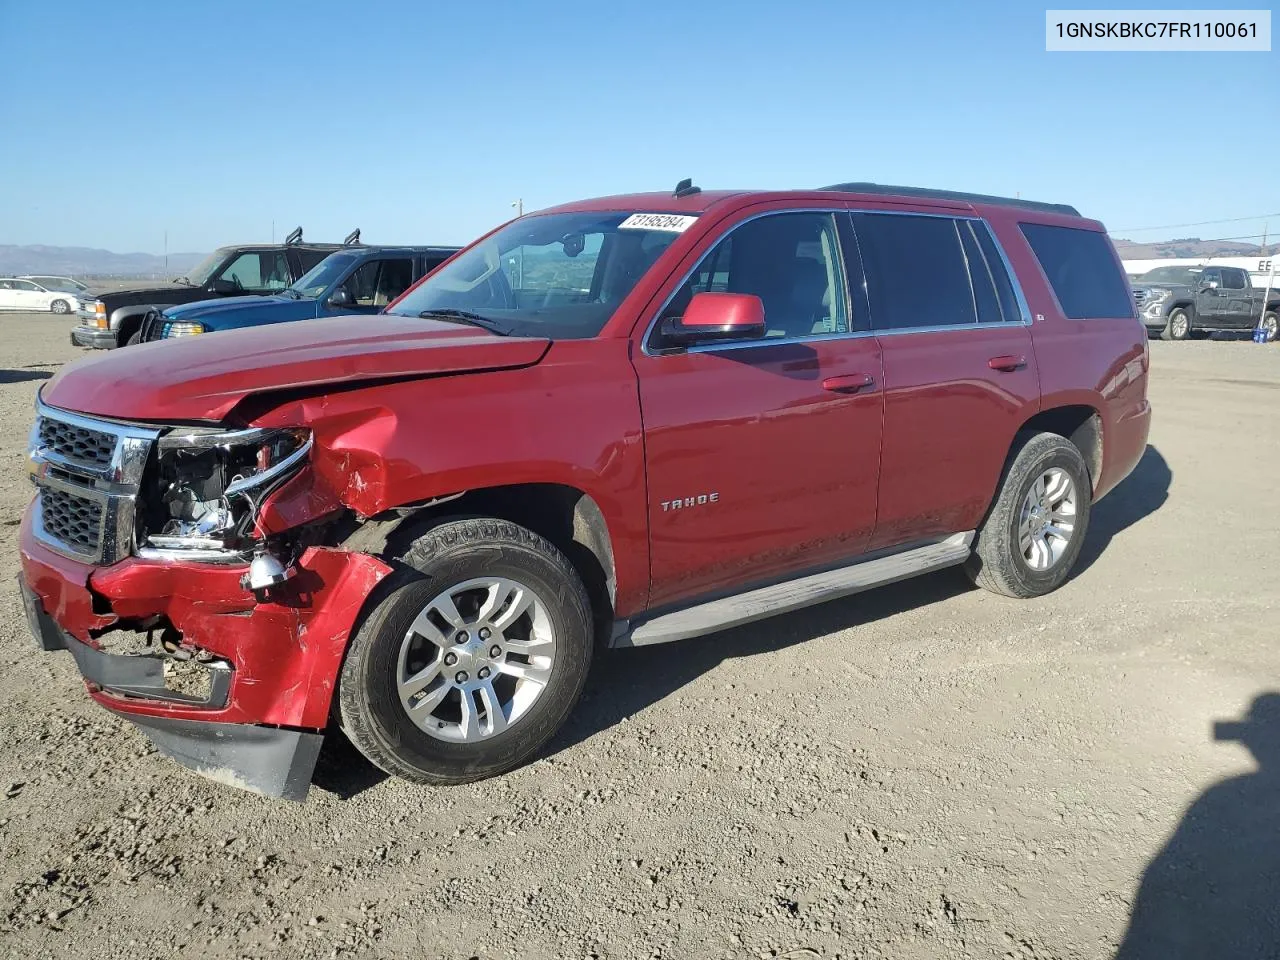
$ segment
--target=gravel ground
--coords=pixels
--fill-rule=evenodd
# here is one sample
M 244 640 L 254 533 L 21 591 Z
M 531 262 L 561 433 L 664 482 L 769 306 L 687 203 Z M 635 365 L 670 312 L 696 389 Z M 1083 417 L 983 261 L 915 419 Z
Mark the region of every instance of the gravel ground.
M 270 801 L 204 781 L 153 752 L 142 735 L 89 702 L 68 656 L 35 653 L 15 591 L 17 521 L 30 493 L 22 459 L 33 396 L 43 378 L 81 352 L 68 344 L 66 318 L 0 316 L 5 355 L 0 374 L 0 700 L 0 953 L 18 957 L 478 957 L 1079 958 L 1112 956 L 1140 906 L 1126 956 L 1276 956 L 1264 949 L 1155 950 L 1152 932 L 1190 915 L 1208 944 L 1273 936 L 1280 871 L 1274 814 L 1276 767 L 1257 768 L 1244 745 L 1213 740 L 1213 721 L 1244 719 L 1254 698 L 1277 687 L 1277 568 L 1280 558 L 1273 479 L 1280 467 L 1280 348 L 1229 342 L 1153 343 L 1153 443 L 1134 476 L 1097 507 L 1078 577 L 1051 597 L 1022 603 L 979 592 L 951 571 L 700 640 L 603 656 L 574 719 L 544 758 L 504 778 L 453 789 L 418 788 L 380 776 L 340 744 L 330 751 L 307 804 Z M 1280 742 L 1280 717 L 1262 700 L 1249 728 L 1260 756 Z M 1176 866 L 1204 853 L 1196 844 L 1234 853 L 1211 861 L 1207 886 Z M 1193 800 L 1217 783 L 1215 789 L 1148 872 Z M 1238 911 L 1219 910 L 1208 890 L 1234 889 Z

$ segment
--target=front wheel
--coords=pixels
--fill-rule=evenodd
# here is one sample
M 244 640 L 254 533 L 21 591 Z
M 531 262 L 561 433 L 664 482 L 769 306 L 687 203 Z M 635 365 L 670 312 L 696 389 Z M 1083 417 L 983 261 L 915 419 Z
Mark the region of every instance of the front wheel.
M 1190 312 L 1183 308 L 1175 308 L 1169 315 L 1165 326 L 1161 333 L 1161 339 L 1168 341 L 1182 341 L 1189 338 L 1192 327 Z
M 66 300 L 56 299 L 51 302 L 50 307 L 51 312 L 55 314 L 64 315 L 70 312 L 70 307 Z
M 589 600 L 580 578 L 565 556 L 547 541 L 521 526 L 497 519 L 469 519 L 445 523 L 420 536 L 400 559 L 413 570 L 371 609 L 353 637 L 339 679 L 337 700 L 340 725 L 354 745 L 375 765 L 389 773 L 417 783 L 454 784 L 481 779 L 510 770 L 529 759 L 560 727 L 581 693 L 591 659 L 593 631 Z
M 1268 311 L 1261 319 L 1259 326 L 1263 334 L 1263 342 L 1270 343 L 1275 342 L 1280 336 L 1280 316 L 1274 311 Z
M 964 569 L 978 586 L 1003 595 L 1018 598 L 1038 597 L 1054 590 L 1066 580 L 1080 552 L 1090 519 L 1092 490 L 1089 474 L 1079 449 L 1069 441 L 1057 434 L 1039 433 L 1029 437 L 1008 462 L 997 498 L 978 533 L 972 554 Z

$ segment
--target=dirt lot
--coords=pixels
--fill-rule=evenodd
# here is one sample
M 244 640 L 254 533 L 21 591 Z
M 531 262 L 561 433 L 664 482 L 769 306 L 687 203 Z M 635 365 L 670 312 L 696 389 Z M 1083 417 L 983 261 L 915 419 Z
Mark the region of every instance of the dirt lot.
M 1153 445 L 1135 474 L 1097 508 L 1079 576 L 1049 599 L 1016 603 L 975 590 L 949 572 L 693 642 L 604 656 L 572 723 L 544 758 L 509 777 L 438 791 L 380 778 L 359 759 L 335 750 L 305 806 L 264 799 L 205 782 L 152 752 L 141 734 L 91 704 L 68 656 L 35 653 L 15 593 L 17 519 L 30 494 L 22 460 L 33 395 L 44 377 L 81 352 L 67 344 L 68 319 L 0 316 L 0 558 L 0 954 L 18 957 L 250 957 L 281 956 L 508 957 L 1066 958 L 1110 956 L 1126 935 L 1145 871 L 1181 823 L 1173 848 L 1151 868 L 1125 957 L 1275 956 L 1280 846 L 1273 813 L 1280 783 L 1280 712 L 1263 700 L 1246 732 L 1265 765 L 1259 772 L 1244 745 L 1213 740 L 1213 721 L 1244 719 L 1255 696 L 1280 688 L 1277 572 L 1280 564 L 1275 478 L 1280 469 L 1280 348 L 1221 342 L 1153 343 Z M 1182 950 L 1158 947 L 1154 937 L 1185 922 L 1193 932 Z M 1215 783 L 1187 823 L 1186 808 Z

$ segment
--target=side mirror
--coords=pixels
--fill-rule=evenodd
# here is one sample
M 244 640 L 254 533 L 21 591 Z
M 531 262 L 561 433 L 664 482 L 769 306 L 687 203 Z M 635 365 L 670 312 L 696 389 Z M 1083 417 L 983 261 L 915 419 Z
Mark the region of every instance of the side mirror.
M 340 287 L 327 298 L 327 305 L 331 307 L 344 307 L 348 306 L 353 302 L 349 291 L 344 287 Z
M 759 297 L 747 294 L 705 292 L 694 295 L 682 317 L 669 319 L 661 325 L 660 336 L 670 346 L 688 346 L 702 343 L 759 338 L 765 334 L 765 318 L 763 304 Z
M 220 278 L 211 281 L 209 288 L 213 293 L 220 295 L 233 295 L 239 292 L 237 285 L 232 281 Z

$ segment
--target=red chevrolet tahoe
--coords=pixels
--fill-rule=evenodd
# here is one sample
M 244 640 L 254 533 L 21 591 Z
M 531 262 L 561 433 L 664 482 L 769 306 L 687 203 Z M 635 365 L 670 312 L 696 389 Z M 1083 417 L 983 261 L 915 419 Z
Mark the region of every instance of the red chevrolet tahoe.
M 954 564 L 997 594 L 1030 599 L 1057 588 L 1071 572 L 1087 532 L 1091 505 L 1126 476 L 1144 453 L 1149 426 L 1147 338 L 1105 228 L 1066 206 L 863 183 L 792 192 L 703 192 L 684 181 L 674 192 L 619 196 L 565 205 L 511 221 L 473 243 L 375 317 L 345 317 L 144 345 L 71 363 L 41 389 L 29 449 L 36 495 L 21 524 L 23 598 L 41 647 L 71 652 L 95 701 L 137 724 L 167 755 L 222 781 L 297 800 L 305 796 L 324 732 L 339 727 L 376 766 L 412 781 L 446 785 L 502 773 L 534 755 L 574 708 L 596 646 L 636 646 L 690 638 Z

